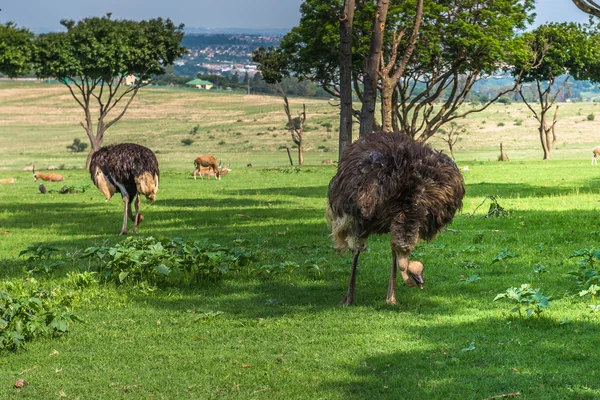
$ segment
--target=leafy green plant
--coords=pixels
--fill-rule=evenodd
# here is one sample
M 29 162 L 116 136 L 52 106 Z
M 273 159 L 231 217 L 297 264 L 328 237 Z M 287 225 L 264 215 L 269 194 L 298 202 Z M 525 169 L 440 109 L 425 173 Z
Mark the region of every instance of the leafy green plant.
M 492 264 L 500 262 L 504 267 L 505 272 L 507 271 L 508 265 L 508 260 L 516 257 L 516 255 L 508 250 L 502 250 L 496 255 L 492 261 Z
M 590 296 L 593 304 L 589 304 L 589 306 L 596 317 L 597 318 L 598 318 L 600 310 L 600 306 L 597 302 L 596 296 L 600 290 L 600 286 L 595 284 L 592 284 L 588 289 L 580 291 L 579 295 L 582 297 L 586 296 Z
M 527 318 L 534 314 L 539 317 L 543 311 L 549 307 L 549 302 L 552 296 L 547 296 L 540 292 L 540 290 L 532 288 L 530 284 L 523 284 L 519 287 L 513 287 L 509 288 L 503 293 L 498 294 L 493 301 L 496 301 L 504 298 L 512 301 L 515 307 L 510 310 L 512 312 L 518 312 L 520 317 L 522 316 L 522 310 L 524 307 Z
M 255 257 L 252 253 L 244 249 L 238 248 L 231 249 L 217 244 L 210 244 L 207 240 L 191 242 L 187 242 L 180 238 L 173 238 L 168 240 L 160 241 L 152 237 L 130 237 L 112 247 L 90 247 L 83 252 L 82 257 L 87 258 L 92 258 L 100 262 L 98 272 L 101 279 L 119 284 L 130 282 L 137 284 L 157 285 L 165 282 L 169 279 L 190 282 L 194 282 L 206 279 L 216 280 L 231 271 L 237 271 Z
M 588 121 L 592 121 L 596 118 L 595 117 L 594 113 L 591 113 L 587 115 L 587 119 Z
M 0 350 L 16 350 L 24 346 L 25 342 L 44 336 L 58 336 L 68 331 L 68 323 L 75 321 L 82 321 L 78 316 L 70 312 L 61 311 L 51 306 L 53 292 L 38 290 L 36 295 L 30 293 L 12 294 L 0 289 Z
M 83 252 L 82 257 L 93 257 L 101 262 L 97 269 L 102 280 L 115 282 L 119 284 L 132 281 L 136 283 L 146 282 L 151 285 L 155 285 L 165 280 L 171 271 L 169 265 L 173 255 L 168 252 L 161 243 L 152 237 L 141 238 L 137 237 L 130 237 L 112 247 L 90 247 Z

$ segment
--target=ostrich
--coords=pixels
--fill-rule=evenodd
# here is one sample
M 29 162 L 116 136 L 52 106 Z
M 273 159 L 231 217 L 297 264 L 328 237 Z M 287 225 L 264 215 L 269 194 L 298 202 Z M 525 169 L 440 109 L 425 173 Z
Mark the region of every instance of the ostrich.
M 127 216 L 134 222 L 134 234 L 138 225 L 143 221 L 144 217 L 139 211 L 141 199 L 140 193 L 153 202 L 155 199 L 158 188 L 159 174 L 158 162 L 153 151 L 143 146 L 130 143 L 105 146 L 95 152 L 92 156 L 89 168 L 93 182 L 105 196 L 107 201 L 117 192 L 121 193 L 124 204 L 124 214 L 121 234 L 125 234 L 127 230 Z M 135 207 L 136 212 L 134 217 L 130 205 L 137 196 Z
M 416 142 L 405 134 L 378 132 L 361 138 L 352 144 L 343 152 L 337 172 L 329 184 L 326 218 L 331 226 L 333 239 L 337 250 L 342 254 L 349 248 L 354 255 L 349 287 L 346 295 L 340 304 L 349 306 L 354 300 L 356 270 L 359 254 L 366 249 L 369 235 L 391 233 L 392 264 L 386 301 L 395 305 L 396 267 L 400 270 L 403 279 L 408 286 L 423 286 L 423 265 L 416 261 L 408 261 L 409 255 L 420 239 L 432 240 L 441 229 L 452 220 L 455 212 L 461 208 L 465 192 L 463 178 L 455 164 L 448 156 Z

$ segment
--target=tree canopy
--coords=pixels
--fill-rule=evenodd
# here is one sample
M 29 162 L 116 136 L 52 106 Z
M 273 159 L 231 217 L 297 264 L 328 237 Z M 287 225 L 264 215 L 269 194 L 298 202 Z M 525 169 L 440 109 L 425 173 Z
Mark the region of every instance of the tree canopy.
M 70 20 L 64 20 L 60 23 L 66 28 L 66 32 L 42 34 L 35 38 L 34 71 L 39 78 L 55 78 L 68 87 L 73 97 L 82 108 L 85 115 L 85 122 L 81 122 L 91 142 L 91 154 L 101 147 L 105 131 L 123 116 L 140 88 L 149 83 L 150 76 L 164 74 L 166 67 L 182 56 L 185 50 L 180 44 L 184 34 L 182 25 L 177 26 L 168 19 L 157 18 L 146 21 L 114 20 L 109 13 L 104 17 L 87 18 L 77 22 Z M 92 102 L 99 114 L 96 118 L 92 118 Z M 119 108 L 115 108 L 122 99 L 125 103 Z M 130 81 L 130 77 L 135 77 L 135 81 Z M 93 126 L 97 120 L 95 133 Z
M 398 110 L 393 126 L 422 141 L 427 140 L 444 123 L 449 121 L 476 81 L 509 65 L 520 46 L 517 36 L 533 18 L 534 0 L 470 0 L 466 1 L 446 0 L 424 0 L 423 15 L 414 50 L 396 89 L 395 107 L 407 105 L 404 110 Z M 339 94 L 340 46 L 340 15 L 344 2 L 340 0 L 307 0 L 302 3 L 300 24 L 282 39 L 280 46 L 288 58 L 289 71 L 317 82 L 335 97 Z M 381 64 L 391 68 L 392 73 L 400 64 L 389 66 L 394 54 L 405 54 L 411 43 L 410 31 L 414 25 L 419 8 L 417 0 L 390 0 L 384 28 Z M 352 76 L 354 93 L 363 102 L 364 76 L 367 59 L 372 56 L 370 42 L 379 1 L 356 1 L 352 33 Z M 441 101 L 445 105 L 438 114 L 431 105 Z M 377 84 L 379 92 L 383 89 L 381 79 Z M 385 76 L 385 71 L 379 70 L 379 76 Z
M 0 72 L 10 77 L 14 77 L 26 74 L 30 72 L 32 67 L 31 63 L 33 52 L 33 33 L 24 28 L 18 28 L 13 22 L 9 22 L 0 26 Z

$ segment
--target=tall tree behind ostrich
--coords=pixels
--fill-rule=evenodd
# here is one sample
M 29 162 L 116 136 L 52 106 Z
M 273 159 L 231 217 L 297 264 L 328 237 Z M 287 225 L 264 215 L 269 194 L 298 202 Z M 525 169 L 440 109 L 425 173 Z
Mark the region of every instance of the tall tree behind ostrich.
M 103 147 L 92 155 L 90 166 L 90 171 L 93 182 L 105 196 L 107 201 L 117 192 L 121 193 L 124 204 L 124 214 L 121 234 L 127 233 L 127 216 L 134 222 L 133 232 L 135 233 L 138 225 L 143 221 L 144 216 L 138 212 L 141 200 L 140 193 L 153 202 L 155 199 L 158 188 L 159 174 L 158 162 L 154 153 L 149 149 L 140 145 L 129 143 L 125 143 Z M 135 210 L 135 217 L 132 212 L 131 205 L 136 197 Z
M 386 302 L 395 304 L 396 268 L 400 270 L 403 279 L 410 286 L 423 285 L 423 267 L 421 263 L 408 260 L 409 255 L 420 239 L 432 240 L 441 229 L 452 220 L 457 210 L 461 208 L 465 191 L 463 178 L 455 163 L 447 156 L 415 141 L 403 133 L 379 133 L 364 136 L 346 148 L 341 157 L 338 171 L 329 184 L 328 203 L 326 217 L 332 229 L 332 234 L 337 250 L 341 253 L 350 248 L 354 256 L 348 292 L 340 304 L 349 305 L 354 299 L 356 270 L 359 254 L 366 249 L 369 235 L 389 233 L 393 258 Z

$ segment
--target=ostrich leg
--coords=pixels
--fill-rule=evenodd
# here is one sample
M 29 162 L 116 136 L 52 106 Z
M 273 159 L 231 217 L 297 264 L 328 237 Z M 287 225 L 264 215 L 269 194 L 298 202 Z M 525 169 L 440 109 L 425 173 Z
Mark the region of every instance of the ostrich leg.
M 127 221 L 128 217 L 129 201 L 129 195 L 124 195 L 123 197 L 124 207 L 124 211 L 123 224 L 122 229 L 120 234 L 123 235 L 127 233 Z
M 133 232 L 136 233 L 136 230 L 140 222 L 140 218 L 139 209 L 141 201 L 141 197 L 140 197 L 139 193 L 138 193 L 135 200 L 135 217 L 132 213 L 130 204 L 130 218 L 134 223 L 134 225 Z
M 388 291 L 386 301 L 389 304 L 397 304 L 396 297 L 395 299 L 396 281 L 397 258 L 396 252 L 392 251 L 393 255 L 392 259 L 392 263 L 390 277 L 388 287 Z
M 409 265 L 408 257 L 410 253 L 401 251 L 393 251 L 393 257 L 387 296 L 386 301 L 389 304 L 397 304 L 395 295 L 396 287 L 396 268 L 399 269 L 402 277 L 405 282 L 409 279 L 409 273 L 408 269 Z
M 354 297 L 355 286 L 356 276 L 356 271 L 358 259 L 360 254 L 360 250 L 355 250 L 354 253 L 352 268 L 349 286 L 347 293 L 340 303 L 340 305 L 349 305 L 353 303 Z

